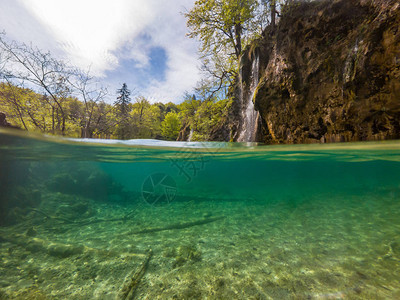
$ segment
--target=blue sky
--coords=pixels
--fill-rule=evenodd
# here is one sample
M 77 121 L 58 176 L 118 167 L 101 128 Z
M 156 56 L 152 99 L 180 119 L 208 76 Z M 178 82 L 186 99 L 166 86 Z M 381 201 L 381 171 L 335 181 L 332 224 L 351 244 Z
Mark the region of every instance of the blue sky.
M 85 70 L 89 69 L 102 85 L 108 88 L 110 101 L 114 100 L 116 90 L 125 82 L 135 95 L 147 97 L 151 102 L 180 102 L 185 92 L 191 92 L 200 78 L 199 63 L 197 52 L 198 45 L 196 41 L 186 37 L 187 30 L 182 12 L 192 7 L 195 0 L 50 0 L 0 0 L 0 31 L 5 30 L 8 39 L 35 45 L 45 51 L 50 51 L 53 55 Z

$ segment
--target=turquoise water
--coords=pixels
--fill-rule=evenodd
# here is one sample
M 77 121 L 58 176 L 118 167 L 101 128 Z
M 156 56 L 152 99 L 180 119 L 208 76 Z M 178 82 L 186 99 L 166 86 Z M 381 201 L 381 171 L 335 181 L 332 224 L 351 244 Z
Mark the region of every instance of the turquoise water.
M 1 130 L 0 135 L 0 193 L 1 207 L 0 244 L 0 299 L 92 299 L 376 299 L 400 299 L 400 141 L 313 145 L 288 145 L 264 146 L 253 144 L 211 143 L 185 143 L 144 140 L 126 141 L 82 141 L 30 135 Z M 124 290 L 130 290 L 129 297 L 124 294 Z

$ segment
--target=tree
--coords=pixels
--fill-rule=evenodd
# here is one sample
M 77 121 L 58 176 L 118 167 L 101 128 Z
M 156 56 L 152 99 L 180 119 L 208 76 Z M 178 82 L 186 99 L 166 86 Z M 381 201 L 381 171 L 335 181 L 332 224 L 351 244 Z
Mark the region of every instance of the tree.
M 271 20 L 271 32 L 273 35 L 275 31 L 276 15 L 276 0 L 270 0 L 270 4 Z
M 257 0 L 197 0 L 194 6 L 185 16 L 187 19 L 187 25 L 191 31 L 188 36 L 192 38 L 195 37 L 199 38 L 202 44 L 201 51 L 203 54 L 218 53 L 225 48 L 234 50 L 233 54 L 239 59 L 243 47 L 243 36 L 246 36 L 246 24 L 253 18 L 255 9 L 257 5 Z
M 97 107 L 97 103 L 103 100 L 107 93 L 106 89 L 100 86 L 95 82 L 93 77 L 87 72 L 83 72 L 79 69 L 75 69 L 72 73 L 72 76 L 68 79 L 75 92 L 77 96 L 81 98 L 83 102 L 83 113 L 80 124 L 81 128 L 81 138 L 89 138 L 93 137 L 94 128 L 93 124 L 94 114 Z
M 0 79 L 6 78 L 5 77 L 5 73 L 4 75 L 3 71 L 5 68 L 6 64 L 10 57 L 9 58 L 9 53 L 5 51 L 4 52 L 2 48 L 0 48 Z M 4 32 L 0 32 L 0 39 L 3 40 L 5 35 L 5 33 Z
M 93 137 L 102 138 L 110 138 L 112 135 L 114 127 L 116 123 L 114 121 L 111 117 L 113 110 L 113 106 L 104 102 L 102 99 L 96 106 L 93 115 Z
M 184 14 L 187 19 L 187 25 L 190 30 L 189 37 L 194 38 L 199 38 L 201 45 L 200 51 L 202 54 L 203 65 L 203 70 L 213 77 L 215 80 L 207 85 L 215 86 L 215 92 L 219 91 L 231 77 L 235 76 L 237 67 L 242 50 L 249 40 L 252 35 L 250 23 L 254 16 L 258 4 L 257 0 L 196 0 L 194 7 L 188 12 Z
M 2 104 L 2 109 L 7 107 L 10 109 L 6 113 L 11 113 L 11 117 L 14 117 L 20 121 L 24 129 L 28 131 L 29 130 L 27 124 L 25 120 L 24 111 L 24 106 L 21 100 L 21 94 L 19 88 L 11 84 L 11 82 L 6 79 L 7 84 L 3 83 L 0 83 L 0 104 Z
M 48 99 L 45 95 L 36 93 L 30 89 L 24 88 L 11 83 L 9 80 L 5 79 L 6 82 L 0 83 L 0 102 L 1 110 L 5 112 L 12 123 L 28 131 L 37 131 L 47 133 L 53 133 L 53 111 Z
M 198 108 L 201 104 L 201 101 L 196 99 L 195 95 L 186 94 L 185 96 L 185 100 L 181 103 L 178 105 L 179 111 L 179 118 L 181 122 L 183 131 L 184 130 L 189 130 L 193 129 L 194 121 L 194 117 L 196 112 Z
M 131 102 L 130 96 L 131 92 L 128 88 L 126 83 L 123 83 L 122 88 L 117 90 L 118 95 L 117 99 L 114 104 L 117 110 L 116 113 L 117 123 L 117 127 L 116 134 L 119 139 L 125 139 L 129 138 L 130 134 L 129 114 L 130 110 L 130 100 Z
M 4 33 L 0 33 L 0 76 L 8 85 L 11 93 L 7 93 L 7 101 L 18 115 L 19 121 L 26 130 L 32 129 L 31 122 L 35 128 L 43 132 L 57 133 L 61 131 L 61 135 L 67 135 L 68 130 L 75 136 L 80 131 L 79 137 L 92 137 L 94 129 L 92 125 L 97 102 L 102 101 L 107 91 L 97 84 L 89 73 L 67 65 L 63 62 L 52 57 L 49 52 L 46 53 L 31 45 L 19 44 L 15 42 L 7 42 Z M 41 95 L 32 100 L 25 100 L 28 92 L 19 92 L 16 98 L 16 87 L 21 88 L 27 84 L 31 88 L 37 87 Z M 70 97 L 74 95 L 83 101 L 83 105 L 76 99 Z M 51 117 L 51 126 L 47 124 Z M 28 118 L 26 123 L 23 117 Z
M 270 30 L 270 34 L 273 35 L 275 31 L 276 25 L 277 6 L 277 1 L 275 0 L 261 0 L 267 12 L 269 12 L 269 18 Z M 287 2 L 285 1 L 281 1 L 281 5 L 282 5 Z
M 119 94 L 117 98 L 117 101 L 115 101 L 115 105 L 119 111 L 119 115 L 125 117 L 127 117 L 129 113 L 129 104 L 131 100 L 130 97 L 131 91 L 127 88 L 127 84 L 125 83 L 123 83 L 122 88 L 117 90 L 118 95 Z
M 67 115 L 65 111 L 65 100 L 70 94 L 70 87 L 68 84 L 68 79 L 70 75 L 69 68 L 64 62 L 54 59 L 49 52 L 45 53 L 31 45 L 21 44 L 14 42 L 8 43 L 0 34 L 0 47 L 1 59 L 6 62 L 2 66 L 1 77 L 22 82 L 28 82 L 33 85 L 39 87 L 48 97 L 44 98 L 52 109 L 52 134 L 59 130 L 63 136 L 66 130 L 66 123 Z
M 135 99 L 136 102 L 132 105 L 132 109 L 131 113 L 133 129 L 133 134 L 135 138 L 146 138 L 150 135 L 149 131 L 149 127 L 152 121 L 150 119 L 148 113 L 151 105 L 149 101 L 142 96 L 140 96 Z
M 165 117 L 165 118 L 161 124 L 162 136 L 168 140 L 176 140 L 178 136 L 180 130 L 181 124 L 177 113 L 173 112 L 169 112 Z
M 227 123 L 230 109 L 231 109 L 232 101 L 228 99 L 216 101 L 209 100 L 203 101 L 197 109 L 194 116 L 193 121 L 193 127 L 194 131 L 192 137 L 192 141 L 207 140 L 213 139 L 212 135 Z

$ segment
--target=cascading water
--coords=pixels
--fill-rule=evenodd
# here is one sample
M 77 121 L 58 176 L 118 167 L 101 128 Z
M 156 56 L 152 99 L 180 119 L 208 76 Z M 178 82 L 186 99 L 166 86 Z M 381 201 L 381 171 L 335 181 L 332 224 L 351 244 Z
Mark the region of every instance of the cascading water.
M 191 128 L 189 136 L 187 141 L 190 142 L 191 142 L 193 136 L 194 130 L 195 129 Z
M 243 87 L 241 87 L 242 113 L 242 119 L 243 121 L 241 131 L 238 138 L 237 142 L 254 142 L 256 137 L 257 126 L 258 120 L 258 112 L 255 110 L 253 100 L 256 89 L 258 84 L 259 78 L 259 56 L 260 55 L 256 54 L 252 63 L 251 78 L 250 88 L 247 94 L 243 92 Z M 242 78 L 240 78 L 240 82 L 242 82 Z
M 345 85 L 347 84 L 353 80 L 356 74 L 356 64 L 359 47 L 359 41 L 360 40 L 356 39 L 355 44 L 351 50 L 350 50 L 346 60 L 343 72 L 342 94 L 342 99 L 344 95 Z

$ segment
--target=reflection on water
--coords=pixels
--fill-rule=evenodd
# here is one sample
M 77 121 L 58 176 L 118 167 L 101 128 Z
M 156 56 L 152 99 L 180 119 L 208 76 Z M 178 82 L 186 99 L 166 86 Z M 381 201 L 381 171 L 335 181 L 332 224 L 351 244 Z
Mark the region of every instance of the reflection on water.
M 400 298 L 400 145 L 399 141 L 317 145 L 286 145 L 268 146 L 225 143 L 181 143 L 154 141 L 79 141 L 0 131 L 0 298 L 59 298 L 78 299 L 123 297 L 126 290 L 138 299 L 250 299 L 285 299 L 289 298 L 344 299 Z

